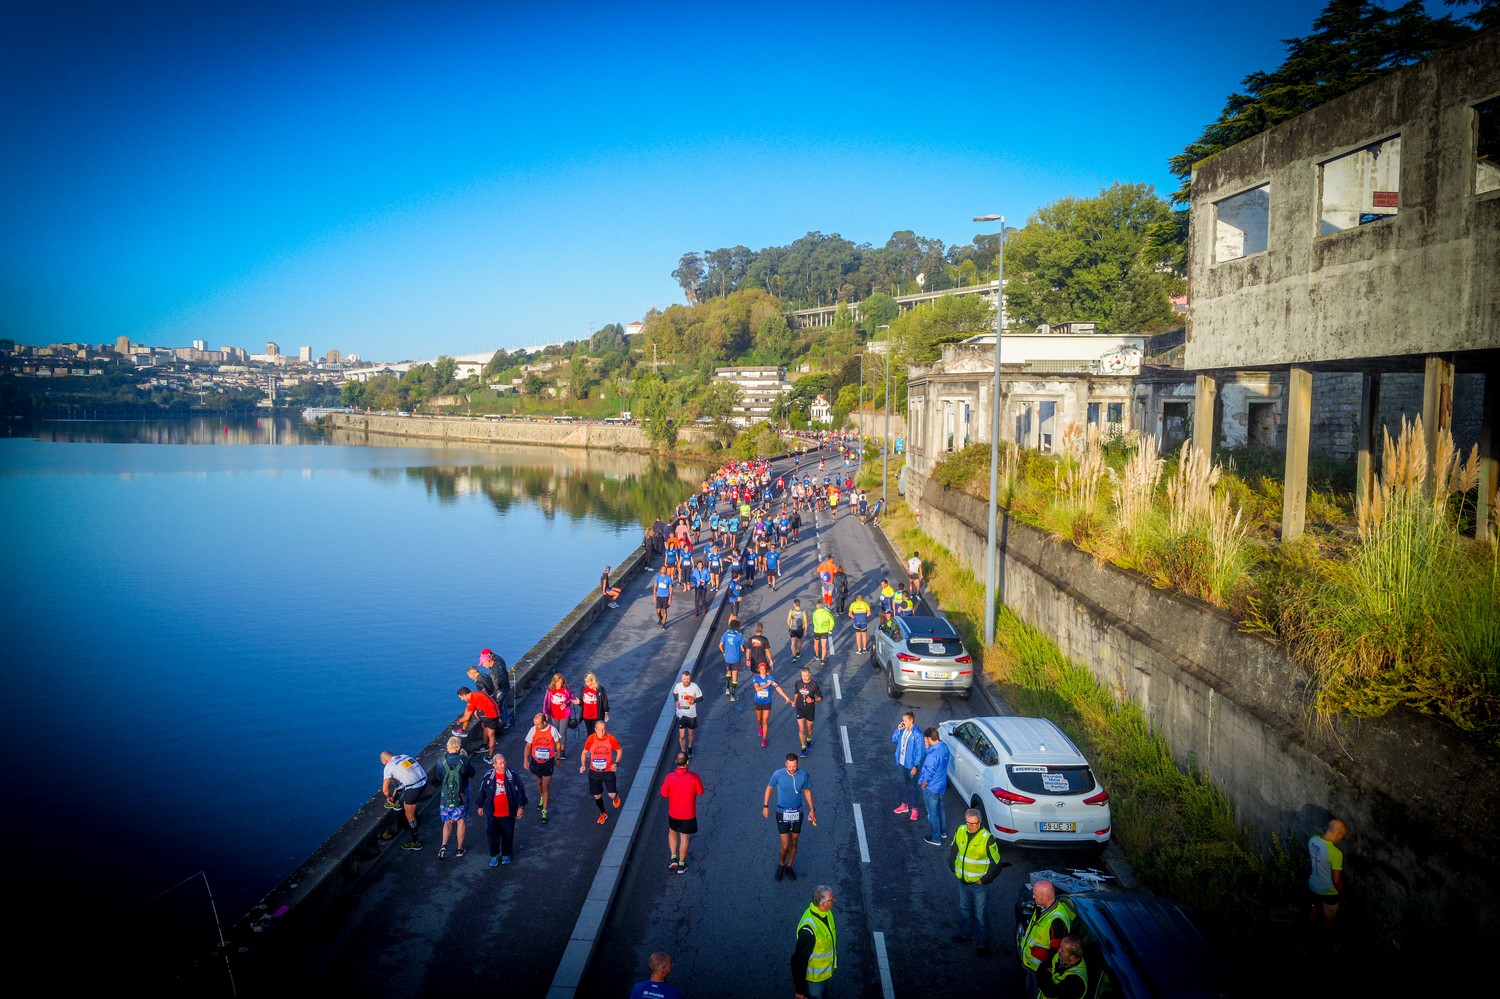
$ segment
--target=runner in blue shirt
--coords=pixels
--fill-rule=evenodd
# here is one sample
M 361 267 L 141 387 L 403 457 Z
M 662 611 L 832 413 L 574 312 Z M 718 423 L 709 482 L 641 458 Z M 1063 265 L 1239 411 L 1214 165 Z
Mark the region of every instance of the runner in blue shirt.
M 710 574 L 701 556 L 689 574 L 690 584 L 694 594 L 694 616 L 699 617 L 708 612 Z
M 791 868 L 796 855 L 804 812 L 802 808 L 804 799 L 806 804 L 806 817 L 815 824 L 815 811 L 807 773 L 799 771 L 799 756 L 794 753 L 787 753 L 785 769 L 772 773 L 764 794 L 763 813 L 775 819 L 780 839 L 779 863 L 775 875 L 775 880 L 780 881 L 785 877 L 795 880 L 797 875 Z
M 665 629 L 668 610 L 672 597 L 672 589 L 673 581 L 667 570 L 666 564 L 653 579 L 651 584 L 655 597 L 655 607 L 660 627 Z
M 739 629 L 739 619 L 731 617 L 728 628 L 718 646 L 725 660 L 726 695 L 733 701 L 737 699 L 738 674 L 743 660 L 745 637 Z
M 757 731 L 763 748 L 768 747 L 769 715 L 771 704 L 771 690 L 773 686 L 789 705 L 793 702 L 770 674 L 770 664 L 763 660 L 756 664 L 755 671 L 750 680 L 753 690 L 753 700 L 757 721 Z
M 709 582 L 712 588 L 717 589 L 721 584 L 722 557 L 717 544 L 711 544 L 707 557 L 707 565 L 710 576 Z
M 747 548 L 740 554 L 739 566 L 740 572 L 744 580 L 745 590 L 753 589 L 756 565 L 752 548 L 747 544 Z
M 766 553 L 766 576 L 771 590 L 775 591 L 779 570 L 779 553 L 776 546 L 773 542 Z
M 728 595 L 727 600 L 729 613 L 733 616 L 738 616 L 742 592 L 742 585 L 739 578 L 739 574 L 736 570 L 731 577 L 728 588 Z

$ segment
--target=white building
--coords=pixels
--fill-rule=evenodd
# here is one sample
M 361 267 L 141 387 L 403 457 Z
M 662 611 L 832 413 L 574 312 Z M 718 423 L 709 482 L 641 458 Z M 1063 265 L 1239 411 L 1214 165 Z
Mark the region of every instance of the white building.
M 828 425 L 832 423 L 832 406 L 823 395 L 819 393 L 810 407 L 810 418 L 812 423 Z
M 786 381 L 784 367 L 767 365 L 716 368 L 715 377 L 736 385 L 740 392 L 739 403 L 734 407 L 732 420 L 738 427 L 769 419 L 776 400 L 791 389 L 790 383 Z

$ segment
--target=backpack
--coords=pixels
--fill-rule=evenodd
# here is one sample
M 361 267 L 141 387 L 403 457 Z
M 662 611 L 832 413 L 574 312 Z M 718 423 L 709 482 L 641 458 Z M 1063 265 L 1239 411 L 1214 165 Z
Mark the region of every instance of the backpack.
M 457 757 L 457 763 L 452 755 L 444 758 L 443 765 L 445 771 L 439 803 L 447 809 L 462 806 L 466 785 L 463 774 L 465 765 L 462 757 Z

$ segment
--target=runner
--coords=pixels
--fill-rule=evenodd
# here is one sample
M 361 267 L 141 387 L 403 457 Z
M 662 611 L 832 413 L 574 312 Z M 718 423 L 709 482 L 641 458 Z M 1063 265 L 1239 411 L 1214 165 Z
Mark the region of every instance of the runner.
M 672 578 L 668 571 L 668 567 L 665 563 L 661 570 L 652 580 L 651 587 L 655 596 L 655 608 L 660 627 L 664 629 L 666 625 L 668 611 L 672 597 Z
M 585 675 L 583 686 L 573 702 L 580 707 L 581 723 L 587 731 L 592 731 L 595 722 L 600 720 L 608 722 L 609 716 L 609 704 L 608 697 L 594 673 L 590 672 Z
M 813 740 L 816 704 L 824 699 L 820 684 L 811 679 L 810 667 L 804 666 L 801 670 L 801 680 L 795 685 L 793 702 L 796 712 L 802 756 L 807 756 Z
M 771 590 L 775 591 L 779 573 L 780 557 L 776 546 L 773 542 L 768 548 L 765 555 L 766 576 Z
M 729 583 L 727 601 L 727 608 L 731 617 L 738 617 L 743 587 L 740 577 L 740 573 L 736 570 L 732 575 Z
M 461 738 L 465 736 L 470 720 L 477 716 L 482 726 L 486 747 L 486 757 L 492 757 L 499 725 L 499 710 L 493 698 L 482 691 L 474 691 L 465 685 L 457 688 L 457 695 L 466 705 L 465 710 L 456 722 L 452 734 Z
M 893 614 L 893 603 L 896 591 L 890 584 L 887 578 L 881 578 L 878 601 L 879 601 L 880 621 L 882 626 L 889 623 Z
M 560 733 L 557 749 L 558 759 L 566 760 L 566 730 L 577 725 L 572 720 L 572 709 L 575 697 L 560 673 L 554 673 L 544 694 L 543 708 L 549 723 Z
M 706 792 L 701 777 L 689 769 L 687 754 L 679 753 L 676 758 L 676 769 L 665 778 L 660 790 L 661 796 L 668 799 L 669 830 L 669 848 L 671 852 L 671 863 L 668 870 L 678 874 L 685 874 L 687 869 L 686 860 L 690 838 L 697 833 L 696 800 Z
M 617 790 L 617 769 L 623 754 L 620 745 L 614 736 L 608 734 L 606 724 L 602 719 L 594 722 L 593 733 L 585 742 L 581 756 L 580 773 L 588 772 L 589 790 L 599 811 L 598 824 L 603 825 L 608 820 L 602 796 L 607 791 L 615 808 L 620 808 L 621 800 Z
M 834 601 L 834 583 L 835 575 L 839 568 L 838 564 L 831 554 L 820 562 L 815 570 L 822 588 L 822 601 L 825 606 L 832 606 Z
M 913 551 L 912 556 L 908 559 L 906 564 L 908 581 L 907 592 L 914 600 L 920 596 L 924 576 L 923 569 L 923 564 L 918 552 Z
M 762 748 L 768 748 L 769 714 L 772 703 L 770 693 L 773 686 L 789 704 L 793 703 L 791 699 L 769 673 L 770 665 L 768 660 L 763 660 L 756 664 L 756 672 L 751 679 L 753 698 L 757 721 L 757 730 L 761 740 Z
M 692 679 L 690 670 L 682 670 L 680 682 L 672 688 L 677 722 L 680 748 L 691 760 L 693 753 L 693 746 L 697 724 L 697 702 L 703 698 L 703 692 Z
M 795 881 L 797 876 L 792 866 L 796 856 L 803 818 L 802 805 L 805 799 L 807 819 L 816 825 L 815 813 L 808 774 L 799 771 L 799 759 L 796 753 L 787 753 L 785 768 L 772 773 L 764 794 L 763 811 L 769 817 L 772 813 L 772 797 L 774 792 L 775 818 L 780 841 L 779 863 L 774 878 L 778 882 L 786 878 Z
M 700 556 L 689 575 L 689 579 L 694 595 L 694 617 L 700 617 L 708 612 L 710 601 L 710 592 L 709 588 L 711 576 L 710 571 L 706 566 L 704 559 Z
M 799 597 L 792 601 L 792 606 L 787 615 L 787 621 L 793 660 L 798 660 L 802 651 L 803 639 L 807 626 L 807 618 Z
M 525 737 L 524 753 L 528 768 L 537 779 L 540 804 L 540 821 L 545 824 L 548 820 L 548 808 L 550 787 L 562 738 L 558 730 L 548 723 L 545 714 L 539 713 L 534 716 L 533 725 Z
M 712 589 L 718 589 L 721 584 L 722 556 L 717 543 L 711 543 L 706 560 L 709 573 L 709 584 Z
M 867 630 L 872 610 L 862 593 L 856 595 L 855 599 L 848 607 L 848 617 L 852 620 L 854 627 L 856 647 L 856 654 L 863 655 L 868 654 L 868 637 Z
M 739 619 L 732 617 L 728 623 L 728 627 L 719 644 L 719 649 L 724 658 L 725 668 L 726 695 L 733 701 L 737 699 L 738 674 L 743 660 L 745 641 L 745 637 L 739 629 Z
M 606 565 L 601 576 L 601 592 L 609 601 L 608 607 L 612 609 L 618 608 L 617 600 L 621 593 L 620 588 L 610 585 L 611 566 Z
M 820 603 L 814 610 L 811 619 L 813 635 L 813 657 L 821 664 L 826 664 L 830 653 L 830 639 L 836 623 L 835 617 L 831 609 Z

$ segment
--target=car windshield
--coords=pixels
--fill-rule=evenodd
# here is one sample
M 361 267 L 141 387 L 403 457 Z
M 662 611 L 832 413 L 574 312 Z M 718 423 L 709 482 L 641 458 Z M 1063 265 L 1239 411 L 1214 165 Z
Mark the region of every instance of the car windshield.
M 1068 795 L 1089 792 L 1097 786 L 1090 768 L 1086 765 L 1034 765 L 1012 764 L 1006 767 L 1008 777 L 1015 789 L 1026 794 L 1049 795 Z
M 906 625 L 912 640 L 921 639 L 956 640 L 958 635 L 949 622 L 940 618 L 926 617 L 914 617 L 907 620 Z

